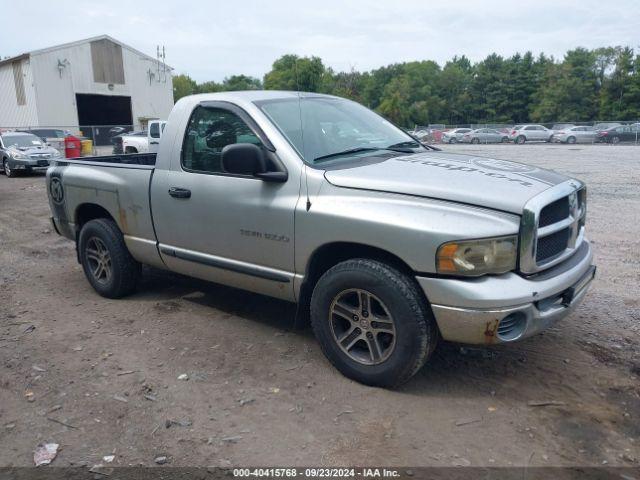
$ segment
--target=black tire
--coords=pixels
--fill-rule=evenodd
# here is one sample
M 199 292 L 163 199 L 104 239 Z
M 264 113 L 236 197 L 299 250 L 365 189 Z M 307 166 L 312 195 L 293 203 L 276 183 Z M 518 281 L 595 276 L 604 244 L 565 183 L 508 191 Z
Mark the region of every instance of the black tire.
M 522 135 L 521 135 L 517 137 L 515 141 L 516 144 L 524 144 L 526 142 L 526 138 Z
M 454 137 L 450 139 L 448 143 L 451 144 L 456 144 L 457 142 L 457 138 Z
M 567 143 L 570 144 L 575 144 L 576 142 L 576 137 L 572 136 L 571 136 L 567 138 Z
M 141 272 L 141 266 L 130 254 L 125 244 L 123 236 L 117 225 L 113 220 L 104 218 L 89 221 L 83 226 L 78 239 L 78 247 L 80 259 L 86 277 L 97 293 L 104 297 L 111 298 L 121 298 L 134 292 Z M 99 245 L 100 243 L 104 246 L 109 257 L 110 275 L 105 275 L 105 279 L 97 278 L 94 274 L 94 261 L 91 253 L 93 245 Z
M 502 143 L 508 143 L 509 141 L 508 137 L 504 136 L 506 137 L 502 137 L 501 142 Z
M 127 154 L 137 154 L 138 152 L 138 150 L 134 147 L 126 147 L 124 153 Z
M 6 160 L 3 160 L 3 171 L 5 175 L 9 178 L 15 178 L 18 174 L 15 170 L 11 169 L 8 164 L 8 159 L 4 159 Z
M 472 138 L 471 143 L 474 144 L 479 144 L 480 142 L 479 138 L 475 137 L 477 138 Z
M 438 331 L 434 318 L 425 298 L 413 279 L 387 264 L 368 259 L 353 259 L 341 263 L 331 268 L 320 278 L 313 291 L 311 302 L 311 325 L 323 352 L 332 364 L 345 376 L 366 385 L 390 388 L 394 388 L 409 380 L 425 363 L 435 348 L 438 340 Z M 359 289 L 371 294 L 372 298 L 381 301 L 390 314 L 394 328 L 393 345 L 386 358 L 375 364 L 365 364 L 355 359 L 339 346 L 334 325 L 335 320 L 344 322 L 344 319 L 331 313 L 336 300 L 352 289 Z M 369 327 L 374 330 L 376 315 L 372 306 Z M 362 311 L 360 321 L 369 315 Z M 363 339 L 357 341 L 366 346 L 368 341 Z M 372 335 L 369 331 L 365 332 L 359 331 L 364 335 Z M 358 323 L 349 321 L 352 326 Z M 372 362 L 375 357 L 371 354 Z
M 615 145 L 616 143 L 617 145 L 620 141 L 620 138 L 618 136 L 614 136 L 613 138 L 612 136 L 611 143 Z

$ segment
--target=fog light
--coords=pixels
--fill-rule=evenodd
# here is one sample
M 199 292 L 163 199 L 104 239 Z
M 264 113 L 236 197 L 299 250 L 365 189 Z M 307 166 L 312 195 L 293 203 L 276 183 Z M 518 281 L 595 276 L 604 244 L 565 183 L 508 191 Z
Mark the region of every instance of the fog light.
M 526 315 L 522 312 L 515 312 L 510 314 L 501 320 L 498 326 L 497 334 L 499 339 L 503 341 L 512 341 L 518 339 L 524 332 L 526 325 Z

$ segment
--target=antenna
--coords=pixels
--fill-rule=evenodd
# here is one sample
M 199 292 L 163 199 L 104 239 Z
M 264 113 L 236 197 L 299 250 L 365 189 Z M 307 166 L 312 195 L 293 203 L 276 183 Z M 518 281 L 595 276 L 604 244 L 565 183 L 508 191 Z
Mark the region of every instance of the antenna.
M 301 109 L 301 94 L 299 84 L 298 72 L 297 65 L 297 57 L 294 62 L 294 70 L 296 83 L 296 87 L 298 100 L 299 116 L 301 137 L 302 145 L 302 153 L 304 157 L 306 151 L 305 147 L 304 136 L 303 119 Z M 304 166 L 304 171 L 306 190 L 306 195 L 307 199 L 306 204 L 306 210 L 309 211 L 311 207 L 311 204 L 309 195 L 308 176 L 308 172 L 306 164 Z
M 156 52 L 156 73 L 157 71 L 156 80 L 159 84 L 161 82 L 166 84 L 166 74 L 167 70 L 166 61 L 166 53 L 165 46 L 157 45 Z

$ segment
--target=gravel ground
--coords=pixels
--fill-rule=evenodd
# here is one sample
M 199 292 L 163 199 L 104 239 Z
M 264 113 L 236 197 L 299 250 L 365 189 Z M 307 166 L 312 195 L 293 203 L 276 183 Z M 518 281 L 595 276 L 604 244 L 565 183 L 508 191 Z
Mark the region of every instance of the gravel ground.
M 93 465 L 114 453 L 113 465 L 152 465 L 157 456 L 168 456 L 168 465 L 434 465 L 637 465 L 640 458 L 640 352 L 638 348 L 640 318 L 638 240 L 640 233 L 640 147 L 540 145 L 444 146 L 445 150 L 533 163 L 579 177 L 589 184 L 588 236 L 593 239 L 599 275 L 580 309 L 542 335 L 508 346 L 479 350 L 442 343 L 429 364 L 409 383 L 397 392 L 371 388 L 349 381 L 336 372 L 323 357 L 309 330 L 291 330 L 294 306 L 279 301 L 147 268 L 139 293 L 118 302 L 101 298 L 91 289 L 75 259 L 73 244 L 51 232 L 43 176 L 0 178 L 0 466 L 33 465 L 33 450 L 39 442 L 54 441 L 62 446 L 54 465 Z M 533 407 L 530 402 L 556 403 Z

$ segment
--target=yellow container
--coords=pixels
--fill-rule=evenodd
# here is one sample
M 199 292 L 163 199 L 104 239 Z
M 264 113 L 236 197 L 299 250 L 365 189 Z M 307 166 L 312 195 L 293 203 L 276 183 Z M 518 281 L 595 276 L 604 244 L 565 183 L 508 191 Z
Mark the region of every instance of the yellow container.
M 86 139 L 81 141 L 81 155 L 84 156 L 91 156 L 93 153 L 93 144 L 92 140 L 88 139 Z

